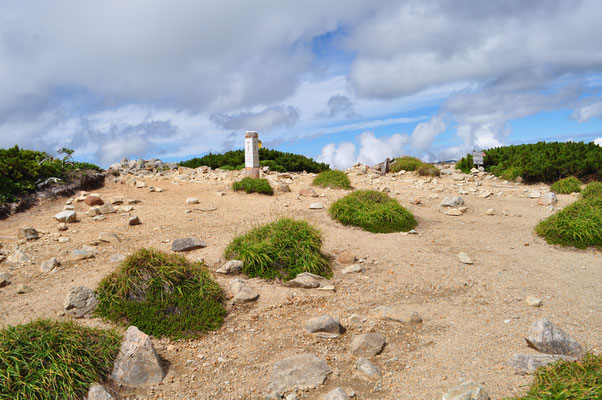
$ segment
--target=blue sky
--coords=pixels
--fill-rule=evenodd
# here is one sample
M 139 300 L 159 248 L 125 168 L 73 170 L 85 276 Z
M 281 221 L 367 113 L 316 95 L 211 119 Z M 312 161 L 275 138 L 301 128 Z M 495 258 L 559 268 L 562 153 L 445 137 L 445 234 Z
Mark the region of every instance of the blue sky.
M 386 158 L 408 153 L 428 161 L 455 159 L 476 148 L 532 142 L 538 139 L 596 141 L 602 144 L 602 24 L 602 8 L 597 0 L 467 0 L 426 2 L 415 0 L 282 2 L 275 0 L 240 1 L 145 0 L 89 2 L 66 0 L 44 3 L 27 0 L 8 0 L 0 3 L 0 147 L 18 146 L 52 152 L 63 146 L 75 149 L 75 158 L 106 166 L 122 158 L 159 158 L 173 162 L 210 152 L 221 152 L 242 147 L 245 130 L 258 130 L 264 146 L 307 155 L 342 169 L 358 161 L 374 165 Z

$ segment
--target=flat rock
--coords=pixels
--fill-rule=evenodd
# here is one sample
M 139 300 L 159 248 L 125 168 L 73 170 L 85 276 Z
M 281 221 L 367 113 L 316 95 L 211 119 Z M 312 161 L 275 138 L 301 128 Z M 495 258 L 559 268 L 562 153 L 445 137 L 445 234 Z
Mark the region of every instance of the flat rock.
M 93 383 L 89 389 L 88 395 L 86 400 L 114 400 L 115 398 L 105 387 L 97 383 Z
M 7 258 L 7 261 L 13 263 L 17 263 L 21 264 L 26 263 L 30 261 L 30 259 L 24 252 L 19 249 L 15 249 Z
M 445 197 L 444 197 L 440 204 L 441 206 L 448 207 L 456 207 L 464 205 L 464 200 L 459 196 L 447 196 Z
M 445 213 L 445 215 L 452 216 L 462 216 L 463 214 L 463 213 L 460 209 L 456 208 L 450 208 L 452 209 L 448 209 Z
M 311 288 L 316 288 L 329 285 L 329 281 L 325 278 L 318 275 L 313 274 L 305 272 L 305 273 L 298 274 L 295 278 L 284 283 L 284 286 L 288 287 Z
M 274 366 L 272 370 L 268 385 L 268 389 L 283 392 L 295 389 L 303 390 L 308 389 L 315 388 L 323 384 L 328 376 L 332 371 L 325 362 L 314 355 L 305 353 L 293 356 L 277 362 Z
M 119 244 L 117 243 L 121 243 L 121 239 L 114 233 L 110 232 L 101 232 L 100 234 L 99 232 L 98 240 L 105 242 Z
M 191 197 L 186 199 L 186 204 L 197 204 L 199 203 L 199 199 L 194 197 Z
M 215 271 L 218 273 L 225 274 L 237 274 L 241 272 L 243 266 L 243 262 L 239 260 L 230 260 L 221 267 Z
M 342 333 L 343 329 L 338 318 L 327 315 L 311 318 L 306 321 L 304 327 L 306 331 L 318 337 L 327 338 L 331 338 L 338 337 Z
M 473 262 L 467 254 L 463 252 L 461 252 L 457 254 L 457 257 L 460 262 L 464 264 L 473 264 Z
M 485 214 L 489 216 L 494 216 L 496 213 L 494 209 L 490 208 L 491 209 L 486 210 Z
M 60 264 L 57 259 L 53 257 L 53 258 L 43 262 L 40 267 L 40 271 L 45 273 L 49 273 L 50 272 L 59 266 Z
M 94 206 L 96 207 L 91 207 L 86 213 L 87 216 L 92 217 L 102 214 L 100 212 L 100 207 L 98 206 Z
M 119 205 L 124 203 L 125 201 L 125 200 L 124 196 L 112 196 L 110 200 L 110 203 L 114 205 Z
M 89 288 L 81 286 L 72 287 L 64 301 L 64 306 L 65 310 L 72 310 L 72 313 L 77 317 L 83 317 L 92 313 L 96 309 L 98 302 L 95 291 Z
M 99 206 L 104 204 L 104 202 L 101 198 L 100 196 L 96 196 L 90 195 L 85 198 L 84 203 L 88 205 L 89 206 Z
M 381 334 L 377 333 L 366 333 L 354 337 L 350 345 L 350 349 L 353 355 L 365 357 L 370 357 L 374 356 L 378 354 L 383 350 L 385 343 L 385 336 Z
M 333 390 L 327 393 L 323 400 L 349 400 L 349 398 L 345 391 L 340 387 L 338 387 Z
M 113 263 L 119 263 L 123 261 L 127 258 L 125 255 L 119 253 L 115 253 L 117 254 L 113 254 L 110 258 L 109 261 Z
M 322 203 L 311 203 L 309 207 L 309 209 L 323 209 L 324 207 Z
M 373 314 L 376 318 L 387 321 L 393 321 L 409 325 L 413 325 L 422 323 L 422 319 L 420 315 L 416 312 L 409 312 L 401 310 L 396 308 L 385 306 L 380 306 L 374 310 Z
M 582 353 L 582 349 L 578 342 L 553 323 L 545 318 L 543 318 L 532 324 L 529 330 L 528 335 L 525 339 L 529 347 L 533 348 L 543 353 L 566 355 L 575 357 L 579 357 Z
M 103 204 L 103 205 L 99 207 L 99 212 L 104 215 L 107 214 L 115 213 L 116 211 L 112 204 Z
M 456 174 L 452 174 L 451 176 L 452 180 L 457 181 L 463 181 L 465 180 L 465 176 L 464 175 Z
M 95 257 L 95 255 L 92 251 L 88 250 L 81 248 L 83 249 L 75 249 L 70 252 L 71 259 L 74 260 L 81 260 L 93 258 Z
M 539 198 L 541 197 L 541 193 L 538 191 L 530 191 L 532 192 L 528 192 L 527 195 L 528 198 Z
M 162 382 L 164 375 L 158 356 L 149 337 L 134 326 L 130 326 L 127 330 L 125 334 L 111 374 L 111 379 L 117 384 L 132 387 L 137 387 L 158 384 Z
M 337 259 L 339 263 L 344 264 L 351 264 L 355 262 L 357 258 L 356 258 L 355 254 L 354 254 L 348 250 L 344 250 L 338 255 Z
M 306 188 L 302 188 L 299 192 L 300 195 L 306 197 L 316 197 L 320 196 L 318 194 L 313 188 L 309 187 L 304 187 Z
M 34 240 L 39 238 L 39 234 L 37 230 L 35 228 L 31 227 L 23 227 L 25 228 L 20 228 L 18 232 L 18 238 L 23 239 L 30 240 Z
M 577 358 L 561 355 L 537 354 L 515 354 L 509 361 L 508 363 L 511 367 L 516 369 L 521 372 L 527 373 L 531 373 L 535 372 L 537 368 L 542 367 L 560 360 L 575 361 Z
M 382 378 L 382 374 L 379 368 L 375 365 L 367 358 L 361 357 L 356 361 L 354 365 L 357 370 L 361 373 L 362 377 L 366 378 L 370 380 L 378 380 Z
M 0 288 L 7 286 L 10 284 L 10 278 L 9 274 L 5 273 L 0 273 Z
M 452 389 L 444 395 L 443 394 L 442 400 L 490 400 L 490 398 L 486 392 L 483 386 L 477 383 L 473 382 L 466 382 Z
M 538 200 L 538 204 L 541 205 L 547 206 L 556 204 L 558 201 L 556 194 L 552 192 L 548 192 L 541 196 Z
M 343 274 L 347 274 L 363 272 L 363 266 L 360 264 L 355 264 L 346 267 L 342 269 L 341 273 Z
M 134 210 L 134 207 L 131 205 L 122 205 L 119 207 L 119 211 L 122 212 L 126 213 L 130 212 Z
M 528 296 L 526 299 L 527 306 L 528 305 L 532 307 L 540 307 L 543 303 L 543 301 L 533 296 Z
M 70 210 L 66 210 L 56 214 L 54 217 L 58 222 L 71 223 L 76 221 L 77 219 L 77 215 L 75 211 Z
M 243 303 L 255 301 L 260 297 L 256 290 L 247 285 L 245 281 L 241 279 L 233 279 L 229 284 L 229 290 L 233 296 L 232 302 L 235 304 L 239 303 Z
M 192 250 L 206 247 L 206 244 L 197 238 L 183 238 L 181 239 L 175 239 L 172 243 L 171 249 L 178 252 L 183 251 L 188 251 Z

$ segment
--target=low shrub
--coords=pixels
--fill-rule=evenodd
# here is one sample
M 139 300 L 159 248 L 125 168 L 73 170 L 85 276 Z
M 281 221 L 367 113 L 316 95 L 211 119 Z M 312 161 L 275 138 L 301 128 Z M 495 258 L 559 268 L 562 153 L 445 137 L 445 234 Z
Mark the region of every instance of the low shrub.
M 580 192 L 581 188 L 580 187 L 582 183 L 581 181 L 574 177 L 568 177 L 560 180 L 551 185 L 550 190 L 555 193 L 562 194 L 568 194 L 576 192 Z
M 308 272 L 327 277 L 331 277 L 330 263 L 329 258 L 321 252 L 322 240 L 320 232 L 305 221 L 282 218 L 274 222 L 257 227 L 242 235 L 235 237 L 228 245 L 225 250 L 225 257 L 229 259 L 237 259 L 243 261 L 243 272 L 250 277 L 259 277 L 270 279 L 278 277 L 284 280 L 294 279 L 299 273 Z
M 244 191 L 247 193 L 260 193 L 269 195 L 273 195 L 273 189 L 270 184 L 266 179 L 254 178 L 247 177 L 233 183 L 233 191 Z
M 557 244 L 565 246 L 571 246 L 582 249 L 592 246 L 602 247 L 602 184 L 596 182 L 586 186 L 579 200 L 569 205 L 562 210 L 542 221 L 536 226 L 536 233 L 545 239 L 549 244 Z
M 435 166 L 430 164 L 425 163 L 423 164 L 416 169 L 417 173 L 421 176 L 430 176 L 435 177 L 440 176 L 440 170 L 436 167 Z
M 404 156 L 398 158 L 393 161 L 395 162 L 391 164 L 390 169 L 391 172 L 398 172 L 402 170 L 409 171 L 415 171 L 419 167 L 424 164 L 422 161 L 414 157 L 408 156 Z
M 173 254 L 167 254 L 154 249 L 140 249 L 125 260 L 116 271 L 104 278 L 97 289 L 99 304 L 96 312 L 103 318 L 125 325 L 134 325 L 144 332 L 157 337 L 169 337 L 173 339 L 185 339 L 198 337 L 201 333 L 219 328 L 226 313 L 223 303 L 224 297 L 221 289 L 200 262 L 191 263 L 184 257 Z
M 400 205 L 398 201 L 389 197 L 385 193 L 374 191 L 362 190 L 351 193 L 332 204 L 329 210 L 331 216 L 345 225 L 351 225 L 360 227 L 365 230 L 376 233 L 387 233 L 404 231 L 408 231 L 414 228 L 417 223 L 412 213 Z
M 343 171 L 335 170 L 331 170 L 327 171 L 324 171 L 318 174 L 314 179 L 312 184 L 317 186 L 333 188 L 334 189 L 351 189 L 351 185 L 350 181 L 348 177 Z
M 120 346 L 121 336 L 113 330 L 103 330 L 84 327 L 71 322 L 56 322 L 48 320 L 37 320 L 27 324 L 12 326 L 0 330 L 0 399 L 80 399 L 86 396 L 90 383 L 105 381 L 109 375 Z
M 508 181 L 514 181 L 519 177 L 521 176 L 521 172 L 522 170 L 518 167 L 510 167 L 507 169 L 496 169 L 495 171 L 500 171 L 499 176 L 503 179 L 507 180 Z
M 550 400 L 554 399 L 561 400 L 565 399 L 586 400 L 597 400 L 601 398 L 602 390 L 602 358 L 591 353 L 587 353 L 582 360 L 576 361 L 568 361 L 562 360 L 548 366 L 538 368 L 536 372 L 532 383 L 528 392 L 525 396 L 511 398 L 515 400 Z

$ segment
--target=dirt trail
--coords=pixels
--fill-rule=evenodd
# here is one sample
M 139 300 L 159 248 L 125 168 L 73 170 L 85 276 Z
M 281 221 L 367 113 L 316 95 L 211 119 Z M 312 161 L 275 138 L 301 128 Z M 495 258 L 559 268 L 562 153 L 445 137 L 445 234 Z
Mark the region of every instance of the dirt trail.
M 437 179 L 437 183 L 420 182 L 414 174 L 380 177 L 371 174 L 350 176 L 354 188 L 391 189 L 391 195 L 414 213 L 418 220 L 417 235 L 369 233 L 339 224 L 328 217 L 327 206 L 349 191 L 315 189 L 325 196 L 318 198 L 298 197 L 299 190 L 312 182 L 312 174 L 294 175 L 290 193 L 278 193 L 272 197 L 231 192 L 229 186 L 235 176 L 227 174 L 194 182 L 144 178 L 145 184 L 166 189 L 161 194 L 107 179 L 106 186 L 97 191 L 106 200 L 115 195 L 141 200 L 130 213 L 109 214 L 104 221 L 92 221 L 84 212 L 89 208 L 82 202 L 74 202 L 80 221 L 59 233 L 52 216 L 62 210 L 65 199 L 51 201 L 0 222 L 0 243 L 6 252 L 18 247 L 33 260 L 23 265 L 0 264 L 0 273 L 9 272 L 11 285 L 0 289 L 0 326 L 27 322 L 38 317 L 64 319 L 62 303 L 71 286 L 95 287 L 100 280 L 118 266 L 108 260 L 115 253 L 126 254 L 144 246 L 169 251 L 172 239 L 194 236 L 206 241 L 208 247 L 185 254 L 191 259 L 203 258 L 212 272 L 223 264 L 223 249 L 232 238 L 251 227 L 284 216 L 307 219 L 323 231 L 324 251 L 334 256 L 347 249 L 364 261 L 365 273 L 341 275 L 342 264 L 333 263 L 335 292 L 284 288 L 280 283 L 253 279 L 247 282 L 261 294 L 257 303 L 229 307 L 229 314 L 220 330 L 190 342 L 154 341 L 157 350 L 170 364 L 169 374 L 160 386 L 122 393 L 132 399 L 263 399 L 273 363 L 285 357 L 307 351 L 325 360 L 334 372 L 322 388 L 298 393 L 301 399 L 320 399 L 337 385 L 356 393 L 356 399 L 438 399 L 463 379 L 483 383 L 493 400 L 523 391 L 532 378 L 518 374 L 505 363 L 516 352 L 530 353 L 523 339 L 531 323 L 545 316 L 572 335 L 586 348 L 599 353 L 602 334 L 602 259 L 599 251 L 580 251 L 548 245 L 532 232 L 537 222 L 551 214 L 548 208 L 525 196 L 524 189 L 548 191 L 546 185 L 526 186 L 485 178 L 459 184 L 448 175 Z M 372 359 L 385 375 L 380 383 L 366 381 L 356 376 L 348 346 L 354 335 L 371 331 L 380 332 L 388 338 L 384 352 Z M 324 314 L 337 315 L 348 331 L 338 339 L 315 339 L 303 331 L 304 320 Z M 444 215 L 439 204 L 442 198 L 469 189 L 490 190 L 495 194 L 486 199 L 473 194 L 462 195 L 469 210 L 462 216 Z M 95 259 L 68 262 L 70 250 L 95 241 L 100 232 L 115 232 L 123 238 L 120 244 L 99 243 Z M 373 310 L 380 306 L 395 306 L 408 313 L 417 311 L 424 323 L 411 326 L 377 319 Z M 26 243 L 17 239 L 18 228 L 32 226 L 44 234 L 40 239 Z M 56 256 L 63 266 L 48 275 L 39 271 L 40 263 Z M 529 307 L 524 299 L 531 294 L 543 300 L 543 307 Z M 460 263 L 455 255 L 462 250 L 474 260 L 473 266 Z M 576 200 L 574 195 L 559 195 L 558 209 Z M 89 326 L 109 326 L 98 319 L 78 320 Z M 139 215 L 142 225 L 127 226 L 129 215 Z M 224 289 L 232 277 L 214 274 Z M 309 204 L 319 201 L 326 207 L 322 210 L 308 210 Z M 184 204 L 187 197 L 199 197 L 199 205 Z M 23 295 L 16 292 L 21 284 L 30 288 Z M 58 243 L 58 236 L 70 237 L 70 242 Z M 497 212 L 492 217 L 484 214 L 491 207 Z M 216 211 L 200 211 L 207 206 L 216 206 Z M 410 204 L 419 197 L 423 204 Z

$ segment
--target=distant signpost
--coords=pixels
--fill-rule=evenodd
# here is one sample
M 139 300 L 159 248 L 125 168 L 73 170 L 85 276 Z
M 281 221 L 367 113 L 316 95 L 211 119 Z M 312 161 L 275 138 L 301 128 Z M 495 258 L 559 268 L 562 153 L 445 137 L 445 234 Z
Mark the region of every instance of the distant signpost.
M 247 131 L 245 134 L 245 176 L 253 178 L 259 178 L 259 159 L 258 150 L 259 144 L 258 137 L 258 133 L 254 131 Z
M 473 150 L 472 155 L 473 160 L 473 164 L 478 166 L 477 167 L 483 166 L 482 165 L 484 164 L 483 159 L 484 154 L 482 151 L 478 150 Z

